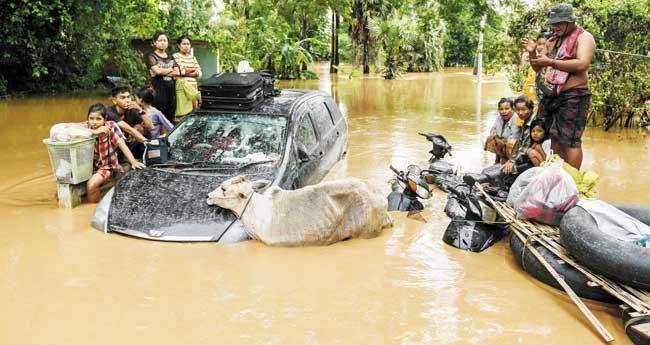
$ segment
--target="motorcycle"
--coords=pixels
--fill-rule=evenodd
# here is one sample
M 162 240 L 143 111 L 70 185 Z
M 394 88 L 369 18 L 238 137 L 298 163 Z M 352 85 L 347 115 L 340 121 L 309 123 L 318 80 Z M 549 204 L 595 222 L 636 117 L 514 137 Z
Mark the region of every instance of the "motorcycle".
M 488 194 L 490 194 L 496 201 L 505 201 L 510 187 L 514 182 L 517 176 L 516 174 L 504 175 L 501 169 L 501 164 L 496 164 L 486 168 L 479 174 L 467 174 L 462 177 L 464 183 L 471 188 L 476 183 L 485 184 L 484 188 Z M 529 163 L 516 164 L 516 171 L 523 172 L 532 166 Z
M 388 196 L 388 211 L 419 211 L 425 208 L 418 198 L 425 199 L 430 198 L 431 193 L 428 185 L 421 175 L 426 171 L 421 170 L 417 165 L 409 165 L 406 171 L 399 171 L 391 165 L 390 168 L 395 174 L 395 181 L 392 186 L 392 191 Z
M 430 164 L 428 170 L 430 173 L 423 175 L 428 184 L 435 184 L 438 178 L 442 176 L 453 175 L 454 173 L 453 165 L 444 160 L 445 156 L 452 155 L 451 151 L 452 147 L 442 135 L 432 134 L 434 133 L 417 133 L 423 136 L 432 143 L 432 149 L 428 152 L 432 155 L 429 160 Z
M 448 196 L 448 201 L 445 207 L 445 213 L 452 219 L 445 231 L 443 235 L 443 242 L 459 249 L 472 252 L 481 252 L 489 247 L 498 241 L 508 233 L 508 228 L 502 224 L 502 221 L 496 212 L 487 202 L 484 198 L 468 189 L 462 189 L 450 187 L 451 190 Z

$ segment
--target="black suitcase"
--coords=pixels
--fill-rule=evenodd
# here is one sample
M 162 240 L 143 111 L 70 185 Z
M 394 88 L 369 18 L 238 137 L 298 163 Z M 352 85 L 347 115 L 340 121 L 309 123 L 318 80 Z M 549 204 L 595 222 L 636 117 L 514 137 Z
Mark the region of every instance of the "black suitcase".
M 201 84 L 200 89 L 202 98 L 208 97 L 231 98 L 250 98 L 250 95 L 258 90 L 263 90 L 264 86 L 264 78 L 258 73 L 223 73 L 214 75 Z
M 242 97 L 218 97 L 202 96 L 201 108 L 210 110 L 213 109 L 242 110 L 249 110 L 262 103 L 264 96 L 262 89 L 257 89 L 252 92 Z

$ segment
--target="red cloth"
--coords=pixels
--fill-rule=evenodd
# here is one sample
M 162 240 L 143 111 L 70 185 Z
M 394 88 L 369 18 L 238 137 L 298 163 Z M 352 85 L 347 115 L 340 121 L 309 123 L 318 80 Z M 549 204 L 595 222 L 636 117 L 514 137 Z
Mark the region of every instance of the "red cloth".
M 109 129 L 108 135 L 103 135 L 97 138 L 94 150 L 94 172 L 99 173 L 105 178 L 110 176 L 110 171 L 115 170 L 122 172 L 124 172 L 118 160 L 117 150 L 119 149 L 118 144 L 124 141 L 125 139 L 123 134 L 115 122 L 111 121 L 107 121 L 105 124 Z
M 559 47 L 555 57 L 556 60 L 567 60 L 576 58 L 577 44 L 577 39 L 585 30 L 579 26 L 568 35 Z M 547 81 L 551 84 L 557 85 L 557 94 L 560 94 L 563 86 L 569 78 L 569 72 L 559 70 L 552 68 L 547 76 Z M 559 38 L 555 37 L 548 41 L 553 42 Z

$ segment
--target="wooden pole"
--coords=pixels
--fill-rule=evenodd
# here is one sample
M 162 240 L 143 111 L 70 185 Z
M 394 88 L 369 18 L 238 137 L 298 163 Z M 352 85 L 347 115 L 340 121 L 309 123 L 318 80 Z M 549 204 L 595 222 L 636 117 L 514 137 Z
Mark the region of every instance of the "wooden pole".
M 613 336 L 605 328 L 602 324 L 593 314 L 572 289 L 565 281 L 563 277 L 554 269 L 534 247 L 528 245 L 527 248 L 538 260 L 565 291 L 569 297 L 590 322 L 607 343 L 614 340 Z M 513 231 L 513 235 L 517 236 L 526 246 L 527 241 L 523 234 L 515 227 L 510 227 Z M 496 203 L 487 195 L 480 184 L 476 183 L 475 185 L 488 199 L 490 203 L 497 207 Z
M 478 42 L 477 57 L 477 67 L 476 65 L 477 81 L 479 88 L 482 81 L 482 75 L 483 53 L 484 30 L 487 18 L 487 14 L 483 14 L 480 23 L 480 29 Z
M 561 286 L 570 298 L 572 300 L 600 334 L 606 342 L 610 342 L 614 340 L 612 336 L 597 318 L 593 314 L 565 281 L 563 277 L 554 269 L 534 247 L 528 245 L 528 249 L 546 269 Z M 513 230 L 513 234 L 517 236 L 525 245 L 526 239 L 518 230 Z

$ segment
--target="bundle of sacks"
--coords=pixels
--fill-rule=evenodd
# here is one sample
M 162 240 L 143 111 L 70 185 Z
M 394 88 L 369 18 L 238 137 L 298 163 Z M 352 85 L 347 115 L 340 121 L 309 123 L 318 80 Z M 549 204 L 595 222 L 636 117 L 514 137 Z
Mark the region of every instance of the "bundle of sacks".
M 515 181 L 511 187 L 506 202 L 515 209 L 516 216 L 521 219 L 528 219 L 552 225 L 559 225 L 564 214 L 577 204 L 580 197 L 593 197 L 596 193 L 594 189 L 595 185 L 598 180 L 598 175 L 590 171 L 581 172 L 567 164 L 556 155 L 552 155 L 542 166 L 529 169 L 522 173 Z
M 283 246 L 325 245 L 351 238 L 369 238 L 377 236 L 384 228 L 393 225 L 387 211 L 387 199 L 377 188 L 367 181 L 352 178 L 325 182 L 295 190 L 284 190 L 275 186 L 269 188 L 263 193 L 256 192 L 267 186 L 268 181 L 250 181 L 244 176 L 237 176 L 223 182 L 221 186 L 208 195 L 207 203 L 231 210 L 240 220 L 251 237 L 268 245 Z

